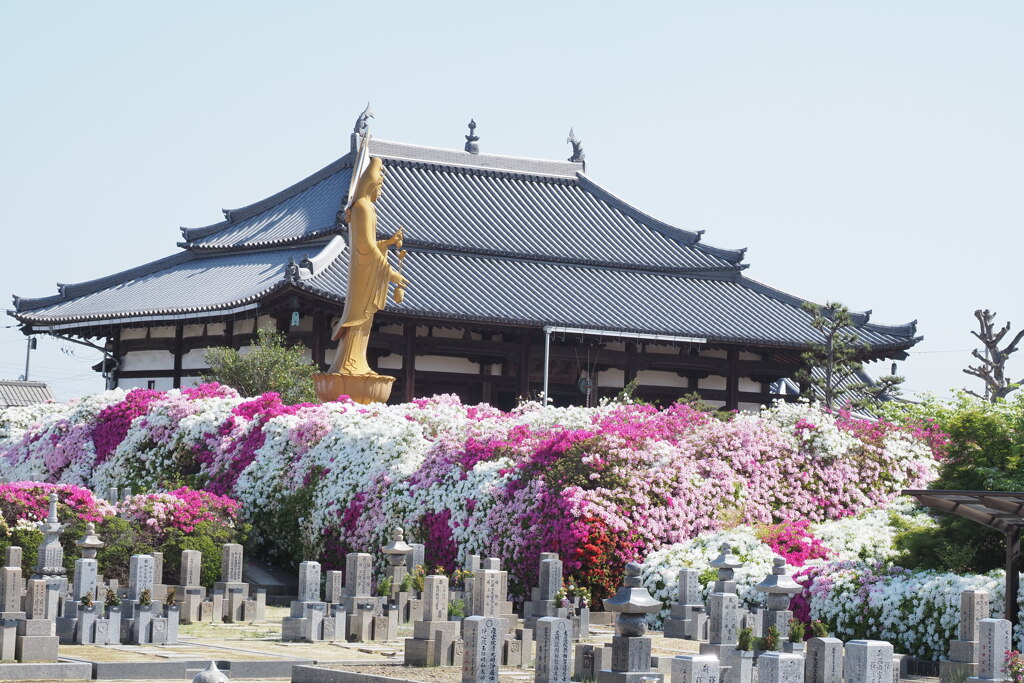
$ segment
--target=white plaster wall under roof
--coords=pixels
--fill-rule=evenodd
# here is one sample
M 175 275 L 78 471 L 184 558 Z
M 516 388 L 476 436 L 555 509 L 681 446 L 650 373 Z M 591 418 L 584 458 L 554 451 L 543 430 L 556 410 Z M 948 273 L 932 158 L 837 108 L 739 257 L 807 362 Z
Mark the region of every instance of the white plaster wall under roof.
M 470 374 L 478 374 L 480 371 L 480 365 L 463 358 L 429 355 L 417 357 L 415 366 L 417 371 L 425 371 L 446 372 Z
M 611 368 L 598 373 L 597 378 L 597 384 L 599 387 L 620 388 L 624 387 L 625 383 L 624 379 L 625 375 L 622 369 Z
M 740 411 L 752 413 L 758 413 L 761 408 L 761 404 L 755 403 L 750 403 L 742 402 L 738 404 L 738 408 Z
M 718 375 L 714 375 L 698 379 L 698 388 L 714 390 L 725 390 L 727 386 L 726 378 Z
M 161 391 L 167 391 L 173 389 L 173 379 L 168 377 L 153 377 L 149 378 L 143 377 L 141 378 L 121 378 L 118 382 L 118 388 L 129 390 L 135 388 L 148 388 L 150 382 L 154 383 L 153 389 Z
M 638 372 L 636 376 L 640 385 L 649 386 L 674 387 L 681 388 L 687 386 L 688 380 L 674 372 L 645 370 Z
M 721 358 L 727 358 L 727 351 L 723 349 L 702 349 L 699 353 L 700 357 Z
M 181 366 L 183 370 L 187 370 L 200 369 L 204 370 L 208 369 L 208 365 L 205 359 L 207 348 L 197 348 L 191 350 L 182 356 Z
M 132 351 L 123 355 L 120 371 L 126 371 L 172 370 L 174 366 L 174 356 L 170 351 L 160 350 L 144 350 L 140 351 Z
M 762 389 L 762 385 L 760 382 L 756 382 L 748 378 L 740 377 L 738 381 L 738 390 L 741 392 L 760 392 Z
M 390 354 L 385 356 L 380 357 L 377 364 L 377 369 L 382 370 L 386 369 L 391 370 L 400 370 L 403 366 L 403 357 L 398 354 Z
M 738 359 L 742 361 L 747 360 L 753 360 L 751 361 L 761 360 L 761 354 L 752 353 L 747 351 L 740 351 Z
M 147 337 L 148 328 L 142 327 L 135 328 L 122 328 L 121 333 L 121 340 L 130 340 L 143 339 Z

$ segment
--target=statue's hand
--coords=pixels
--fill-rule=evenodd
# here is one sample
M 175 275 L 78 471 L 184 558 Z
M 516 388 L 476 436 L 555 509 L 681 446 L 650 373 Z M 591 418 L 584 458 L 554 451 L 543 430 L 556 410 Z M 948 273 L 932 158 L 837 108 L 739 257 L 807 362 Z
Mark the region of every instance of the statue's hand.
M 401 248 L 403 244 L 404 238 L 404 228 L 400 228 L 385 242 L 389 246 L 395 246 Z

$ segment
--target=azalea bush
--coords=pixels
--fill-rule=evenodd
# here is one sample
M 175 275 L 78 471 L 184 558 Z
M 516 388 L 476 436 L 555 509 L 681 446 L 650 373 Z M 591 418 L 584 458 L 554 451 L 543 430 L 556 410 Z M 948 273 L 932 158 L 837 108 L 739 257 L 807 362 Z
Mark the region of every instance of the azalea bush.
M 64 566 L 70 576 L 80 552 L 75 543 L 85 535 L 87 523 L 93 523 L 97 534 L 106 545 L 98 551 L 97 559 L 105 576 L 126 582 L 130 555 L 164 550 L 166 571 L 169 577 L 177 576 L 181 549 L 189 548 L 204 550 L 203 573 L 212 582 L 218 575 L 220 563 L 220 544 L 244 540 L 246 528 L 235 521 L 239 504 L 230 498 L 184 488 L 164 493 L 142 494 L 127 498 L 115 505 L 77 485 L 24 481 L 0 484 L 0 518 L 6 523 L 0 526 L 0 551 L 10 545 L 17 545 L 23 548 L 23 569 L 29 572 L 36 563 L 38 546 L 44 537 L 37 524 L 46 519 L 49 512 L 49 496 L 54 493 L 58 495 L 57 515 L 61 523 L 66 525 L 61 536 L 64 553 Z M 11 519 L 13 526 L 6 524 Z
M 678 595 L 678 571 L 686 566 L 701 569 L 700 583 L 706 600 L 717 574 L 708 564 L 719 555 L 721 543 L 728 542 L 744 566 L 736 570 L 737 592 L 745 607 L 763 606 L 765 595 L 753 588 L 772 571 L 772 559 L 779 555 L 788 561 L 790 574 L 803 589 L 793 597 L 790 607 L 803 624 L 821 623 L 833 636 L 843 639 L 875 639 L 891 641 L 898 651 L 929 659 L 946 657 L 949 640 L 957 637 L 960 614 L 960 593 L 966 589 L 984 589 L 992 594 L 989 617 L 1003 616 L 1005 576 L 1002 571 L 962 575 L 931 570 L 911 571 L 892 562 L 902 556 L 897 539 L 907 526 L 937 530 L 938 526 L 924 511 L 903 499 L 886 511 L 871 511 L 853 517 L 806 525 L 739 526 L 728 531 L 702 533 L 692 540 L 660 549 L 646 557 L 641 575 L 647 590 L 664 605 L 650 620 L 659 627 Z
M 806 524 L 838 519 L 887 506 L 902 488 L 925 486 L 936 474 L 936 461 L 927 430 L 886 422 L 867 422 L 805 404 L 777 404 L 758 415 L 739 414 L 722 421 L 682 403 L 665 408 L 611 403 L 592 408 L 555 408 L 529 402 L 508 413 L 486 406 L 463 405 L 455 396 L 438 396 L 393 406 L 362 406 L 346 400 L 320 405 L 288 405 L 272 392 L 247 400 L 224 386 L 212 384 L 185 390 L 110 392 L 28 415 L 0 413 L 0 473 L 105 489 L 128 484 L 138 491 L 176 492 L 184 485 L 238 501 L 239 524 L 251 523 L 250 548 L 266 558 L 289 564 L 311 558 L 337 569 L 349 551 L 376 553 L 395 524 L 426 545 L 426 562 L 453 570 L 471 554 L 500 557 L 516 596 L 535 584 L 539 552 L 559 552 L 571 583 L 592 590 L 595 601 L 615 591 L 624 565 L 666 545 L 739 525 L 774 525 L 770 542 L 818 558 L 823 551 L 808 540 Z M 162 525 L 167 512 L 153 501 L 146 525 Z

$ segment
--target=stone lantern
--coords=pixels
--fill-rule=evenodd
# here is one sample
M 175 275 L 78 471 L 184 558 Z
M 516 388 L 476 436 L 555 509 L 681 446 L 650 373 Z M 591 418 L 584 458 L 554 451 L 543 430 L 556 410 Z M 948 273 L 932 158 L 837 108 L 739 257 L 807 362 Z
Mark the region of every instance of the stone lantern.
M 407 574 L 406 559 L 413 549 L 404 540 L 404 530 L 400 527 L 395 527 L 391 534 L 391 541 L 380 549 L 385 555 L 388 563 L 387 574 L 391 581 L 391 589 L 389 597 L 393 598 L 398 594 L 400 584 Z
M 755 586 L 755 589 L 766 594 L 766 610 L 763 625 L 763 633 L 773 626 L 778 630 L 783 640 L 788 636 L 788 625 L 794 614 L 789 609 L 791 598 L 802 590 L 801 586 L 794 581 L 787 573 L 786 561 L 780 557 L 775 557 L 771 573 Z
M 59 523 L 57 515 L 57 507 L 58 497 L 56 493 L 52 493 L 49 497 L 49 513 L 47 519 L 42 522 L 36 522 L 37 527 L 42 531 L 44 537 L 39 547 L 37 563 L 34 569 L 34 578 L 63 578 L 66 574 L 66 570 L 63 565 L 63 548 L 60 542 L 60 536 L 67 525 Z
M 642 584 L 640 576 L 641 565 L 629 562 L 624 570 L 626 574 L 622 585 L 614 596 L 603 601 L 606 610 L 616 613 L 616 633 L 612 640 L 612 656 L 611 669 L 598 672 L 597 683 L 636 683 L 645 678 L 663 680 L 661 674 L 651 671 L 651 639 L 643 636 L 647 630 L 647 614 L 658 612 L 662 607 L 661 602 L 653 598 Z
M 80 540 L 76 541 L 76 545 L 80 548 L 82 559 L 95 559 L 98 551 L 107 545 L 99 539 L 95 532 L 95 523 L 89 522 L 86 526 L 85 532 L 83 536 Z
M 731 553 L 731 545 L 728 543 L 723 543 L 720 547 L 720 555 L 708 564 L 717 570 L 718 578 L 714 585 L 713 590 L 714 593 L 736 593 L 735 570 L 743 566 L 743 562 L 736 556 Z

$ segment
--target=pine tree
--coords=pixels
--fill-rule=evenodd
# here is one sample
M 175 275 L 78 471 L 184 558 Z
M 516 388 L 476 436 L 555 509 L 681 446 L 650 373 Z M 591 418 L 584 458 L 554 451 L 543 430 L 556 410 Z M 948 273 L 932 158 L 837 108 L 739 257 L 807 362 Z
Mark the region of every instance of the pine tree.
M 859 344 L 859 336 L 855 329 L 848 309 L 840 303 L 830 302 L 823 307 L 806 301 L 802 308 L 812 315 L 811 326 L 822 334 L 824 341 L 811 343 L 809 350 L 800 355 L 804 366 L 794 375 L 801 386 L 802 395 L 811 399 L 818 397 L 829 410 L 845 403 L 844 399 L 852 393 L 863 391 L 867 385 L 860 381 L 850 382 L 863 367 L 857 356 L 867 349 L 867 345 Z

